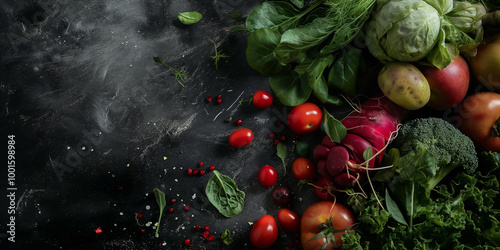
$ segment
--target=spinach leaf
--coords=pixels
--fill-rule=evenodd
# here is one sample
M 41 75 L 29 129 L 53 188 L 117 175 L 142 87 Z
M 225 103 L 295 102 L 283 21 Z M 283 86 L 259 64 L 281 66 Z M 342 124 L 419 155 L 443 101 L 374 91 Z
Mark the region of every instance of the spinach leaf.
M 281 33 L 287 29 L 291 28 L 296 26 L 303 14 L 298 11 L 290 4 L 286 2 L 274 1 L 264 2 L 262 4 L 258 5 L 251 11 L 247 17 L 246 22 L 246 26 L 250 32 L 263 28 L 269 28 L 277 30 Z
M 227 176 L 221 174 L 216 170 L 213 171 L 214 174 L 207 184 L 205 190 L 205 192 L 209 200 L 217 209 L 221 214 L 227 217 L 233 217 L 239 214 L 243 210 L 244 206 L 245 193 L 243 191 L 239 190 L 234 180 Z
M 289 69 L 291 67 L 282 66 L 273 55 L 273 52 L 277 45 L 278 45 L 281 38 L 281 34 L 277 31 L 269 28 L 262 28 L 250 33 L 248 40 L 248 45 L 246 51 L 246 56 L 248 64 L 254 69 L 264 76 L 268 76 L 282 72 Z
M 286 175 L 286 166 L 285 161 L 287 154 L 287 149 L 286 145 L 281 142 L 279 142 L 277 146 L 277 155 L 281 160 L 284 168 L 284 172 Z
M 390 195 L 387 189 L 386 190 L 385 194 L 386 206 L 388 211 L 394 219 L 398 222 L 402 224 L 407 225 L 407 224 L 402 213 L 397 204 L 390 196 Z
M 299 9 L 304 7 L 304 0 L 290 0 L 290 2 L 296 6 L 298 9 L 299 7 Z
M 178 14 L 178 18 L 180 22 L 186 25 L 191 25 L 198 22 L 202 19 L 202 14 L 198 12 L 183 12 Z
M 158 234 L 160 226 L 160 222 L 162 217 L 163 211 L 166 206 L 166 202 L 165 195 L 163 192 L 156 188 L 153 190 L 155 197 L 155 198 L 160 208 L 159 217 L 156 230 L 155 237 L 159 237 L 159 234 Z
M 307 80 L 303 80 L 301 76 L 296 73 L 293 71 L 287 74 L 273 75 L 269 77 L 269 83 L 270 87 L 278 100 L 285 106 L 295 106 L 299 105 L 303 103 L 311 96 L 312 90 Z
M 227 229 L 220 235 L 221 239 L 225 245 L 231 245 L 233 241 L 232 237 L 231 239 L 231 234 L 229 229 Z
M 325 109 L 323 109 L 324 116 L 323 120 L 323 124 L 325 131 L 326 134 L 328 135 L 332 142 L 336 142 L 340 143 L 346 135 L 347 131 L 346 127 L 340 121 L 335 118 Z
M 333 88 L 337 89 L 351 96 L 353 96 L 357 93 L 356 84 L 357 79 L 359 74 L 365 72 L 365 66 L 361 49 L 356 48 L 352 47 L 348 47 L 342 51 L 334 63 L 329 73 L 328 78 L 328 85 Z

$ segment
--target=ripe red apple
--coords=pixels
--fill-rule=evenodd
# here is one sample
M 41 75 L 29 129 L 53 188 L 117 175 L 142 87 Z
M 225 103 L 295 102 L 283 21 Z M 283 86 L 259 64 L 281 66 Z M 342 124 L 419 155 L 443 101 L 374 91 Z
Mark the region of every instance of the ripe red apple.
M 467 63 L 460 55 L 452 60 L 450 64 L 442 70 L 432 66 L 424 66 L 421 71 L 428 81 L 431 91 L 431 96 L 427 106 L 439 110 L 445 110 L 456 106 L 462 102 L 466 95 L 469 87 L 470 77 L 469 68 Z

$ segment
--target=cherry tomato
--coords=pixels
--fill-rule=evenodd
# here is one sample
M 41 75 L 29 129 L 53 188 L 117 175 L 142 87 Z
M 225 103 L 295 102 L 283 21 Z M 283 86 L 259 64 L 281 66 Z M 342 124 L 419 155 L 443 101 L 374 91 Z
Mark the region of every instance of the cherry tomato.
M 292 172 L 296 180 L 313 180 L 316 175 L 316 167 L 314 163 L 309 159 L 304 157 L 300 157 L 295 160 L 292 166 Z
M 259 248 L 267 248 L 273 245 L 277 239 L 278 235 L 278 227 L 276 221 L 273 216 L 269 215 L 265 215 L 259 219 L 253 226 L 250 233 L 250 240 L 254 247 Z
M 258 181 L 265 187 L 270 187 L 274 185 L 277 181 L 278 177 L 277 172 L 275 168 L 269 165 L 262 166 L 258 173 Z
M 255 92 L 252 99 L 254 106 L 260 109 L 264 109 L 269 107 L 272 105 L 273 101 L 272 95 L 263 90 L 258 90 L 260 91 Z
M 232 147 L 239 148 L 245 147 L 251 143 L 253 139 L 253 133 L 250 129 L 246 128 L 241 128 L 232 132 L 230 136 L 229 137 L 229 142 Z
M 292 210 L 287 208 L 283 208 L 279 210 L 277 214 L 277 218 L 278 222 L 285 231 L 290 232 L 298 232 L 300 229 L 300 218 L 297 213 L 296 213 Z
M 314 185 L 314 191 L 317 197 L 324 201 L 334 201 L 335 199 L 334 195 L 335 195 L 339 194 L 334 190 L 336 190 L 335 186 L 332 180 L 330 180 L 324 176 L 320 176 L 316 181 Z
M 500 94 L 493 92 L 480 92 L 467 97 L 464 101 L 460 109 L 459 113 L 462 119 L 461 120 L 458 127 L 460 131 L 469 137 L 474 143 L 478 150 L 500 152 L 500 120 L 499 122 L 500 114 Z
M 310 134 L 316 131 L 320 127 L 323 116 L 321 109 L 314 103 L 307 102 L 296 106 L 292 109 L 288 115 L 287 119 L 288 125 L 293 132 L 298 135 L 303 135 Z
M 351 230 L 355 222 L 352 212 L 345 206 L 339 203 L 335 203 L 328 201 L 322 201 L 310 205 L 304 212 L 301 219 L 301 239 L 303 250 L 330 249 L 339 249 L 342 245 L 342 241 L 341 237 L 347 230 Z M 326 236 L 311 240 L 310 239 L 322 231 L 333 237 L 335 242 L 333 240 L 327 241 Z

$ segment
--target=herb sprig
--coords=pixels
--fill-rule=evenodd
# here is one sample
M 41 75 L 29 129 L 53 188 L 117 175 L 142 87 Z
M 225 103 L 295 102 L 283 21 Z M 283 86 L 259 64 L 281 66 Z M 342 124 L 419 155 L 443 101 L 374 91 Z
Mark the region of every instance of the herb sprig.
M 214 60 L 215 67 L 217 71 L 218 69 L 218 64 L 221 58 L 227 58 L 231 57 L 227 55 L 223 53 L 222 54 L 222 50 L 219 51 L 215 42 L 211 39 L 209 39 L 214 45 L 215 55 L 210 57 Z
M 159 234 L 158 234 L 160 226 L 160 222 L 162 217 L 163 211 L 166 206 L 167 202 L 166 204 L 165 194 L 161 191 L 159 189 L 155 188 L 153 191 L 155 196 L 155 198 L 160 208 L 159 217 L 156 230 L 155 237 L 159 237 Z
M 165 63 L 164 59 L 163 59 L 159 57 L 155 57 L 153 58 L 155 62 L 166 66 L 171 70 L 173 71 L 172 75 L 174 75 L 176 80 L 177 80 L 182 87 L 185 87 L 184 83 L 183 85 L 184 78 L 187 74 L 186 72 L 181 70 L 180 67 L 183 65 L 180 65 L 175 68 Z

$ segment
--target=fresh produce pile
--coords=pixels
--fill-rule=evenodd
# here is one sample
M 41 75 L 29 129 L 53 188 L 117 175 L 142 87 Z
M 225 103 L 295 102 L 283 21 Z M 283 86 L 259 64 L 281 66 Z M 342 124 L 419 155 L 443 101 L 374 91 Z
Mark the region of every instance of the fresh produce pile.
M 324 139 L 311 147 L 296 142 L 297 159 L 292 168 L 293 177 L 316 193 L 322 202 L 311 204 L 302 215 L 288 209 L 274 215 L 266 215 L 254 224 L 249 238 L 256 248 L 272 247 L 277 238 L 278 225 L 289 232 L 301 232 L 300 243 L 303 249 L 441 249 L 500 249 L 500 222 L 499 193 L 500 139 L 497 123 L 500 113 L 500 57 L 500 2 L 467 0 L 315 0 L 285 0 L 280 1 L 266 1 L 256 6 L 247 16 L 245 26 L 248 32 L 247 61 L 251 67 L 269 79 L 271 94 L 267 93 L 265 109 L 275 100 L 290 109 L 286 126 L 299 137 L 324 133 Z M 259 182 L 266 187 L 274 187 L 278 179 L 276 169 L 266 164 L 258 174 Z M 233 147 L 242 148 L 251 143 L 253 136 L 250 131 L 238 131 L 228 139 Z M 279 205 L 285 204 L 289 190 L 278 185 L 273 193 L 273 201 Z M 287 156 L 282 143 L 276 138 L 277 154 L 283 160 Z M 334 117 L 338 110 L 352 110 L 346 117 Z M 222 201 L 229 202 L 226 194 Z

